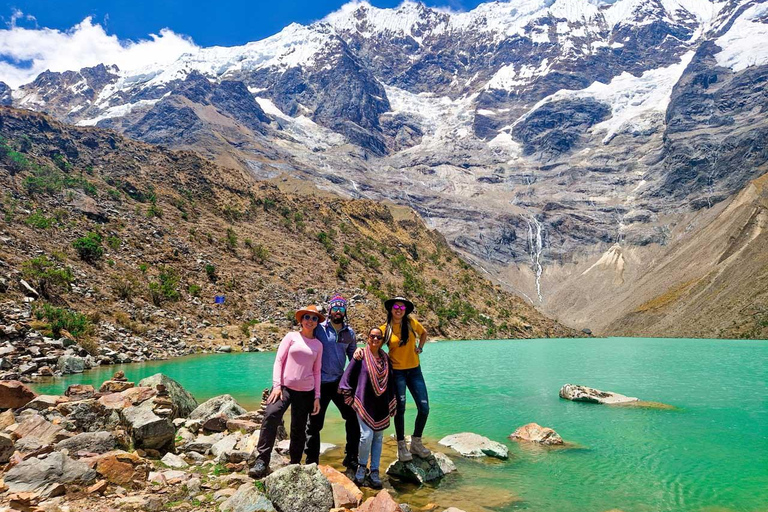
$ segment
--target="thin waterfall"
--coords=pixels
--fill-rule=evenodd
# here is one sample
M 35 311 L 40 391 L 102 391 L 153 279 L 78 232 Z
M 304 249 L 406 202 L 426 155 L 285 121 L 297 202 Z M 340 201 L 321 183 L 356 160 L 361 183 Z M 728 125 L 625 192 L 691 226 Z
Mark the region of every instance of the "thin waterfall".
M 543 247 L 542 236 L 542 228 L 540 223 L 533 214 L 527 219 L 528 227 L 528 235 L 529 251 L 531 259 L 532 270 L 534 270 L 537 295 L 540 303 L 544 301 L 541 291 L 541 277 L 543 270 L 541 263 L 541 255 Z

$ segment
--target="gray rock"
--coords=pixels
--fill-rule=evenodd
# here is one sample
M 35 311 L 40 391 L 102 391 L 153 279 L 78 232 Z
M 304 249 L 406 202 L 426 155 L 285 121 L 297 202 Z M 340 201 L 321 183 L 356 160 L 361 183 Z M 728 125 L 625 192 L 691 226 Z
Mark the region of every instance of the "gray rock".
M 186 452 L 195 452 L 199 453 L 204 454 L 210 451 L 214 443 L 218 440 L 212 436 L 203 436 L 201 435 L 192 441 L 184 445 L 181 449 Z
M 85 363 L 83 358 L 77 356 L 67 355 L 63 355 L 58 358 L 57 366 L 58 370 L 63 374 L 83 373 L 85 367 Z
M 169 467 L 177 469 L 182 469 L 186 468 L 190 465 L 185 462 L 182 458 L 175 454 L 168 452 L 161 460 L 162 463 Z
M 440 440 L 438 444 L 454 449 L 463 456 L 472 458 L 488 456 L 506 460 L 509 456 L 508 448 L 502 444 L 491 440 L 478 434 L 466 432 L 447 436 Z
M 87 484 L 96 479 L 97 473 L 86 464 L 72 459 L 59 452 L 54 452 L 43 458 L 33 457 L 21 462 L 6 473 L 4 480 L 10 492 L 36 492 L 45 497 L 57 496 L 65 492 L 64 484 L 73 483 Z
M 312 464 L 304 466 L 293 464 L 278 470 L 266 477 L 264 481 L 268 498 L 279 512 L 326 512 L 335 506 L 331 484 L 318 468 L 316 464 Z
M 239 440 L 240 436 L 233 434 L 223 438 L 212 445 L 210 451 L 213 456 L 219 458 L 223 457 L 227 457 L 229 453 L 233 451 Z
M 584 386 L 578 385 L 566 384 L 560 389 L 559 396 L 562 398 L 573 401 L 614 405 L 636 402 L 640 399 L 634 397 L 630 397 L 612 392 L 607 392 Z
M 414 455 L 413 460 L 408 462 L 403 462 L 396 459 L 387 469 L 385 474 L 403 481 L 419 484 L 439 480 L 447 474 L 456 470 L 456 467 L 448 457 L 441 453 L 434 453 L 425 459 Z
M 175 430 L 170 419 L 157 416 L 151 409 L 152 401 L 148 401 L 139 406 L 129 407 L 122 411 L 122 417 L 131 434 L 135 447 L 161 450 L 171 448 L 174 442 Z M 151 407 L 146 407 L 147 403 Z
M 8 462 L 11 456 L 15 450 L 13 439 L 9 435 L 5 434 L 0 434 L 0 464 L 4 464 Z
M 221 512 L 275 512 L 275 508 L 266 496 L 262 493 L 251 483 L 243 483 L 234 494 L 221 504 L 220 509 Z
M 239 405 L 231 395 L 226 394 L 224 395 L 216 396 L 201 404 L 190 413 L 189 419 L 194 420 L 205 420 L 221 414 L 231 419 L 246 413 L 246 410 Z
M 163 384 L 169 393 L 172 401 L 176 407 L 176 417 L 187 417 L 198 407 L 198 403 L 194 397 L 176 381 L 161 373 L 157 373 L 140 381 L 138 385 L 155 388 L 159 384 Z
M 67 449 L 70 454 L 76 454 L 80 452 L 101 454 L 115 449 L 117 445 L 117 441 L 111 433 L 104 431 L 98 432 L 89 432 L 78 434 L 55 445 L 55 450 L 60 450 Z
M 529 423 L 518 428 L 508 437 L 513 440 L 538 443 L 544 445 L 563 445 L 564 442 L 560 435 L 551 428 L 541 426 L 536 423 Z

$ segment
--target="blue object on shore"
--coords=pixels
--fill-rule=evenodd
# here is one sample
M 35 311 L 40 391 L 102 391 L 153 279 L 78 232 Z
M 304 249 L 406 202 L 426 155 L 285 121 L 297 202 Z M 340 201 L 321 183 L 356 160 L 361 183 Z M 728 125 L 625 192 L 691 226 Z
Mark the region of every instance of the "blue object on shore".
M 215 304 L 223 304 L 225 301 L 225 296 L 221 295 L 216 295 L 215 298 Z

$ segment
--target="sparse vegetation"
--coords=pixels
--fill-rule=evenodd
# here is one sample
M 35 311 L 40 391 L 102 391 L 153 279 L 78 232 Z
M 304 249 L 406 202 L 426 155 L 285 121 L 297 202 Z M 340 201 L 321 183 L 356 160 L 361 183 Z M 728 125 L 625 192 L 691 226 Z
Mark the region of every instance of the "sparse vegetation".
M 175 302 L 179 300 L 181 296 L 178 290 L 179 280 L 178 274 L 173 268 L 167 267 L 161 267 L 157 281 L 149 281 L 149 289 L 150 299 L 155 306 L 160 306 L 167 301 Z
M 101 244 L 102 242 L 102 238 L 100 234 L 93 232 L 89 232 L 86 236 L 76 239 L 72 244 L 80 258 L 89 263 L 94 263 L 102 258 L 104 250 Z
M 38 210 L 28 216 L 25 220 L 25 224 L 36 229 L 47 229 L 51 227 L 56 223 L 56 219 L 52 217 L 45 216 L 43 212 Z
M 22 265 L 22 275 L 44 298 L 51 299 L 57 292 L 68 290 L 73 280 L 72 270 L 68 267 L 62 267 L 50 260 L 44 254 L 29 260 Z
M 43 304 L 35 307 L 34 314 L 37 320 L 46 320 L 48 323 L 47 327 L 54 336 L 58 338 L 62 335 L 62 331 L 66 331 L 77 339 L 81 338 L 90 333 L 92 329 L 92 325 L 87 316 L 81 313 L 64 308 L 55 307 L 48 304 Z

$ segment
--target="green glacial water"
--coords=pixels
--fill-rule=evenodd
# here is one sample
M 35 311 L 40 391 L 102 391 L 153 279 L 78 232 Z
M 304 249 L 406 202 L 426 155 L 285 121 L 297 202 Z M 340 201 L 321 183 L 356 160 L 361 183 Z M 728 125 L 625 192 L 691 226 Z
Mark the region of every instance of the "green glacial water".
M 442 436 L 463 431 L 475 432 L 508 445 L 512 453 L 509 461 L 477 461 L 453 457 L 459 470 L 434 487 L 395 486 L 399 500 L 422 506 L 432 503 L 471 511 L 602 512 L 617 508 L 625 512 L 768 512 L 768 341 L 610 338 L 606 339 L 572 339 L 443 342 L 427 345 L 421 361 L 430 396 L 431 412 L 424 438 L 433 449 Z M 121 366 L 132 381 L 161 371 L 180 382 L 200 400 L 229 392 L 249 409 L 257 407 L 261 390 L 269 385 L 274 354 L 268 353 L 193 356 L 170 361 Z M 570 402 L 558 398 L 559 388 L 566 383 L 582 384 L 676 406 L 674 410 L 613 407 Z M 517 427 L 532 421 L 555 429 L 577 448 L 551 449 L 519 445 L 506 439 Z M 60 393 L 71 383 L 99 384 L 119 368 L 108 367 L 36 387 L 39 392 Z M 331 407 L 323 441 L 340 443 L 344 434 L 337 412 Z M 393 441 L 388 441 L 382 464 L 394 459 Z M 341 454 L 337 451 L 325 455 L 325 462 L 338 465 Z M 413 404 L 409 405 L 408 426 L 413 424 Z

